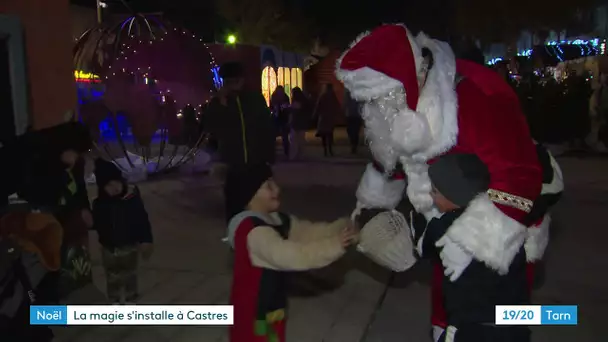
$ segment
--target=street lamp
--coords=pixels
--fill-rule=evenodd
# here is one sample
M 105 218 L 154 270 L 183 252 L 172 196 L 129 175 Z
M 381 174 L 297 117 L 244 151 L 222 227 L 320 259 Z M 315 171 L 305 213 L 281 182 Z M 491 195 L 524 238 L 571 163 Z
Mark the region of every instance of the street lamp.
M 107 8 L 107 3 L 101 0 L 96 0 L 97 16 L 98 25 L 102 23 L 102 13 L 104 8 Z
M 231 35 L 228 35 L 227 39 L 227 43 L 232 45 L 236 43 L 237 39 L 235 35 L 233 34 L 229 34 Z

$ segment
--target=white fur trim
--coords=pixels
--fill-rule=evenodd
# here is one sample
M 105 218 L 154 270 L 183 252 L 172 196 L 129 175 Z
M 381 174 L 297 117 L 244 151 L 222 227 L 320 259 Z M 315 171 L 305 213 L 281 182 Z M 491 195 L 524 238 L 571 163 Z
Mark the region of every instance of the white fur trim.
M 425 116 L 428 122 L 432 140 L 426 149 L 420 151 L 412 156 L 414 160 L 428 160 L 447 151 L 456 144 L 458 132 L 458 120 L 457 113 L 458 105 L 456 92 L 454 86 L 454 81 L 456 73 L 456 64 L 454 54 L 448 44 L 428 37 L 423 32 L 416 37 L 416 45 L 422 48 L 428 48 L 433 55 L 434 63 L 427 76 L 426 81 L 420 92 L 420 96 L 416 111 Z
M 431 210 L 433 206 L 433 201 L 430 195 L 431 189 L 432 187 L 430 179 L 428 175 L 428 166 L 425 162 L 419 163 L 413 162 L 405 157 L 400 159 L 407 177 L 407 194 L 410 201 L 417 212 L 425 214 Z
M 336 62 L 336 75 L 337 79 L 344 83 L 345 87 L 350 91 L 350 95 L 356 100 L 361 101 L 368 101 L 386 94 L 390 91 L 403 86 L 400 81 L 394 79 L 384 74 L 366 67 L 356 70 L 347 70 L 341 69 L 341 64 L 343 59 L 350 50 L 364 38 L 371 34 L 370 30 L 361 34 L 351 43 L 349 47 L 340 57 Z M 416 66 L 419 67 L 422 60 L 421 49 L 417 46 L 414 38 L 403 24 L 398 24 L 406 31 L 413 53 Z
M 564 188 L 563 177 L 562 171 L 559 165 L 549 151 L 546 151 L 549 155 L 552 168 L 553 168 L 553 178 L 551 183 L 542 185 L 541 195 L 544 194 L 557 194 L 562 192 Z
M 506 274 L 513 259 L 520 249 L 526 238 L 526 227 L 520 223 L 506 215 L 495 206 L 485 192 L 474 199 L 465 211 L 452 225 L 447 232 L 448 237 L 472 254 L 475 259 L 483 262 L 493 269 L 497 270 L 501 274 Z
M 391 144 L 407 155 L 411 155 L 426 149 L 433 141 L 431 136 L 430 125 L 426 116 L 411 110 L 407 106 L 393 118 L 392 129 L 390 133 Z
M 425 84 L 420 90 L 420 96 L 415 113 L 410 110 L 401 110 L 392 121 L 388 132 L 372 132 L 373 135 L 391 137 L 391 143 L 394 148 L 412 156 L 412 159 L 425 162 L 447 151 L 456 144 L 458 132 L 457 97 L 454 87 L 454 81 L 456 73 L 456 64 L 453 52 L 447 43 L 432 39 L 421 32 L 416 38 L 412 37 L 407 29 L 403 26 L 408 34 L 408 38 L 414 55 L 416 70 L 420 70 L 422 62 L 422 48 L 428 48 L 433 54 L 434 63 L 427 76 Z M 343 57 L 348 53 L 349 49 L 338 59 L 336 75 L 344 84 L 354 98 L 361 101 L 368 101 L 384 97 L 394 90 L 403 90 L 403 84 L 379 72 L 366 68 L 351 71 L 340 69 Z M 351 48 L 364 38 L 371 33 L 366 32 L 361 35 L 351 44 Z M 410 131 L 414 128 L 423 132 L 419 134 L 414 138 Z M 426 120 L 411 120 L 420 115 Z M 364 118 L 367 124 L 371 118 Z
M 549 214 L 547 214 L 539 225 L 530 227 L 527 230 L 527 237 L 524 245 L 526 253 L 527 261 L 532 262 L 540 260 L 543 256 L 549 241 L 549 236 L 550 234 L 549 229 L 551 221 L 551 218 Z
M 356 193 L 357 199 L 363 207 L 370 208 L 377 208 L 394 209 L 402 199 L 405 188 L 405 184 L 404 180 L 390 180 L 384 175 L 379 172 L 369 163 L 363 175 Z
M 372 99 L 384 95 L 397 88 L 403 87 L 401 82 L 382 73 L 374 70 L 368 67 L 364 67 L 354 71 L 346 70 L 337 70 L 336 74 L 338 79 L 342 81 L 350 92 L 353 99 L 362 101 Z
M 432 328 L 433 341 L 435 342 L 439 342 L 440 339 L 445 330 L 445 329 L 439 326 L 433 325 Z

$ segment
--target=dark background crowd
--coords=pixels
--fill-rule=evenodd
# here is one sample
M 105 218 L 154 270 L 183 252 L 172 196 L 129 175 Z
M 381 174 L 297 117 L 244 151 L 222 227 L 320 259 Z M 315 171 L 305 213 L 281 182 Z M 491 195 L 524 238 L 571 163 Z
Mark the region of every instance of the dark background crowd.
M 553 144 L 568 144 L 571 148 L 583 149 L 592 148 L 592 144 L 599 142 L 606 144 L 608 140 L 604 131 L 607 111 L 603 110 L 605 100 L 601 97 L 606 79 L 603 75 L 598 89 L 593 89 L 593 76 L 588 73 L 578 73 L 570 71 L 565 78 L 559 81 L 551 75 L 543 74 L 539 72 L 529 72 L 514 76 L 510 73 L 505 65 L 496 66 L 497 71 L 503 75 L 518 94 L 523 111 L 527 118 L 533 136 L 538 142 Z

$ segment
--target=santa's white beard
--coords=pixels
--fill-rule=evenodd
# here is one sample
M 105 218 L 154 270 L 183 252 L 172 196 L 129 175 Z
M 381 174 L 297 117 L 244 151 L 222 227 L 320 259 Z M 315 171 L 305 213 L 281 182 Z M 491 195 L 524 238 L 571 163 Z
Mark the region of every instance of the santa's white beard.
M 379 106 L 374 102 L 370 102 L 363 105 L 361 113 L 365 123 L 365 133 L 370 149 L 375 160 L 378 163 L 386 170 L 390 171 L 395 168 L 398 158 L 398 154 L 392 147 L 391 141 L 392 117 L 384 115 Z
M 405 102 L 405 93 L 401 90 L 391 92 L 384 97 L 373 100 L 363 105 L 362 114 L 365 124 L 366 139 L 368 140 L 374 158 L 388 171 L 393 170 L 400 156 L 410 156 L 427 147 L 431 140 L 429 124 L 425 116 L 409 109 Z

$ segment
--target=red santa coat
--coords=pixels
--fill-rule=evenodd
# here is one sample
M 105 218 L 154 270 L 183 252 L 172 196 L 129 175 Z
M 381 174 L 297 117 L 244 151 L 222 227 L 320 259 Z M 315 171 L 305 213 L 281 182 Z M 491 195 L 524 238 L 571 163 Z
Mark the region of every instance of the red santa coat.
M 528 237 L 525 219 L 542 188 L 542 176 L 534 144 L 516 98 L 511 90 L 488 70 L 455 60 L 453 53 L 447 44 L 431 39 L 423 34 L 413 37 L 402 25 L 385 25 L 359 38 L 338 62 L 337 76 L 356 99 L 367 102 L 362 113 L 375 156 L 390 170 L 396 161 L 402 162 L 407 179 L 407 196 L 416 209 L 430 218 L 439 214 L 433 205 L 430 194 L 431 185 L 427 170 L 433 159 L 445 153 L 474 153 L 487 165 L 491 176 L 490 190 L 473 200 L 465 212 L 452 226 L 446 234 L 477 259 L 500 272 L 506 273 L 513 258 Z M 406 183 L 400 180 L 393 181 L 370 166 L 362 178 L 357 193 L 359 207 L 394 207 L 401 199 Z M 423 87 L 419 87 L 423 47 L 433 55 L 433 62 Z M 457 70 L 466 76 L 459 82 L 455 82 Z

